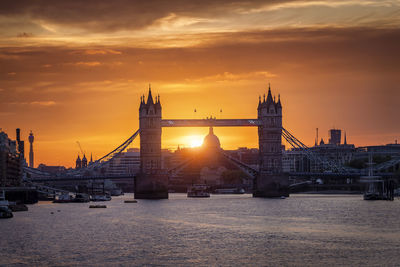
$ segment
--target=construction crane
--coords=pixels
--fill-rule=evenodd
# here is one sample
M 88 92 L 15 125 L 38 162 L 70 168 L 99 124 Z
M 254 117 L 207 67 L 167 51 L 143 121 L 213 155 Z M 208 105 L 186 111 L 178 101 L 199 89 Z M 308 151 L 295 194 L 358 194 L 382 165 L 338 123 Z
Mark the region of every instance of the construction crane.
M 83 157 L 84 153 L 81 146 L 79 141 L 76 141 L 76 143 L 77 143 L 82 154 Z

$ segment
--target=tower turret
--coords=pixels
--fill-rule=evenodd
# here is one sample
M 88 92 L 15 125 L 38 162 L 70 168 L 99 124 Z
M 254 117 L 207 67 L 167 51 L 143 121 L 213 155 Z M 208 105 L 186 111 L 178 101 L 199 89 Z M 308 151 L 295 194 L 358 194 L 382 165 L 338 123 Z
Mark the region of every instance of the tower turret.
M 152 97 L 151 87 L 149 87 L 147 102 L 142 105 L 139 109 L 140 138 L 140 145 L 141 161 L 140 168 L 142 173 L 152 173 L 156 172 L 161 169 L 161 123 L 162 109 L 159 96 L 153 102 L 153 95 Z
M 259 174 L 256 180 L 255 180 L 253 196 L 260 197 L 272 197 L 288 195 L 288 179 L 282 172 L 282 144 L 281 140 L 282 132 L 282 106 L 279 94 L 278 96 L 278 100 L 272 97 L 271 87 L 269 86 L 266 100 L 259 104 L 258 111 L 258 117 L 259 125 L 258 129 L 259 143 Z
M 80 158 L 78 153 L 78 156 L 76 160 L 76 169 L 80 169 L 82 167 L 82 163 Z
M 85 155 L 85 153 L 82 159 L 82 168 L 86 168 L 88 163 L 87 159 Z
M 149 90 L 146 103 L 143 103 L 139 109 L 140 144 L 140 171 L 135 179 L 135 198 L 140 199 L 161 199 L 168 198 L 168 175 L 162 171 L 161 152 L 161 134 L 162 130 L 161 126 L 162 110 L 159 96 L 156 97 L 154 102 L 150 86 L 149 84 Z

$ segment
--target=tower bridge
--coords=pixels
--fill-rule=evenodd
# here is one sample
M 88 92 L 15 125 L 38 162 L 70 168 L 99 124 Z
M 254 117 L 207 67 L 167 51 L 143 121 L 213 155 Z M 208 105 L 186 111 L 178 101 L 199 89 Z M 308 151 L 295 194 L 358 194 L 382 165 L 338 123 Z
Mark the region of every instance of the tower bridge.
M 37 177 L 36 181 L 79 180 L 106 179 L 110 177 L 98 175 L 99 171 L 115 157 L 119 156 L 140 134 L 140 173 L 134 177 L 135 187 L 135 198 L 168 198 L 168 177 L 174 175 L 185 167 L 191 159 L 170 170 L 161 169 L 161 154 L 162 128 L 167 127 L 258 127 L 259 157 L 259 169 L 255 169 L 221 151 L 222 155 L 254 179 L 254 188 L 253 197 L 272 197 L 288 195 L 289 181 L 288 176 L 335 176 L 358 177 L 365 174 L 365 170 L 356 170 L 341 166 L 329 160 L 316 155 L 304 144 L 282 126 L 282 107 L 279 95 L 277 101 L 273 97 L 269 86 L 267 97 L 259 98 L 257 110 L 257 118 L 239 119 L 217 119 L 212 117 L 204 119 L 163 119 L 160 96 L 153 98 L 150 87 L 147 98 L 141 95 L 139 111 L 139 129 L 132 134 L 129 138 L 116 148 L 86 168 L 68 171 L 65 175 L 56 177 L 33 168 L 25 167 L 23 171 Z M 319 173 L 299 173 L 283 174 L 282 169 L 282 153 L 281 148 L 282 137 L 292 146 L 302 150 L 311 160 L 318 161 L 324 169 Z M 394 159 L 389 164 L 398 164 L 398 159 Z M 384 166 L 376 166 L 378 172 L 389 163 Z M 132 180 L 133 176 L 123 177 Z
M 243 126 L 258 127 L 259 147 L 259 169 L 254 182 L 254 186 L 253 197 L 267 197 L 288 196 L 288 177 L 282 173 L 282 153 L 281 149 L 282 125 L 282 107 L 279 95 L 277 101 L 272 96 L 271 90 L 269 86 L 267 96 L 259 100 L 257 111 L 257 118 L 247 119 L 217 119 L 213 118 L 201 119 L 162 119 L 162 109 L 159 95 L 153 98 L 150 87 L 147 98 L 143 95 L 140 102 L 139 113 L 140 141 L 140 172 L 135 181 L 135 198 L 168 198 L 168 175 L 165 171 L 161 169 L 161 139 L 163 127 L 239 127 Z

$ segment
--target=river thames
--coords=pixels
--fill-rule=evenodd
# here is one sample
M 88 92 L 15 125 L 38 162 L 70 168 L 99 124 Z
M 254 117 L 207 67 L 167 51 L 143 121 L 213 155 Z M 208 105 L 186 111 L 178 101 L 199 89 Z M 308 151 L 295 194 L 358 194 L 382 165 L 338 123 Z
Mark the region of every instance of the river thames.
M 170 194 L 170 200 L 140 200 L 135 204 L 124 204 L 123 200 L 133 198 L 131 193 L 105 202 L 107 209 L 88 209 L 89 203 L 54 204 L 50 202 L 42 202 L 29 206 L 29 212 L 14 212 L 14 218 L 0 221 L 0 265 L 11 266 L 29 265 L 34 266 L 112 266 L 116 265 L 133 266 L 300 266 L 400 266 L 400 201 L 397 197 L 394 201 L 363 201 L 361 195 L 293 195 L 285 199 L 269 199 L 253 198 L 249 195 L 213 195 L 208 199 L 188 199 L 185 194 Z

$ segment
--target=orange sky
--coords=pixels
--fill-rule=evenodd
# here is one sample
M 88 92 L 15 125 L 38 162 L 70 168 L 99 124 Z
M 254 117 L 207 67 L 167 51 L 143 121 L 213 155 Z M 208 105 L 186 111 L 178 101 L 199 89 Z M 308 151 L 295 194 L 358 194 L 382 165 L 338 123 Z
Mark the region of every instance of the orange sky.
M 284 127 L 310 146 L 314 143 L 316 126 L 320 129 L 320 136 L 326 140 L 328 130 L 333 127 L 344 129 L 347 133 L 348 142 L 358 145 L 386 144 L 400 138 L 399 108 L 400 90 L 400 28 L 400 1 L 203 1 L 196 3 L 175 0 L 169 1 L 48 1 L 3 1 L 0 5 L 0 127 L 15 140 L 15 128 L 20 127 L 25 141 L 31 128 L 35 135 L 35 165 L 40 164 L 72 166 L 79 150 L 76 141 L 80 141 L 84 150 L 98 158 L 120 144 L 138 128 L 138 109 L 141 94 L 147 94 L 148 83 L 152 83 L 153 93 L 160 94 L 164 118 L 202 118 L 212 115 L 222 118 L 255 118 L 259 95 L 266 93 L 267 84 L 271 83 L 273 94 L 281 94 Z M 257 130 L 253 128 L 219 128 L 215 130 L 224 148 L 233 149 L 240 146 L 257 147 Z M 179 145 L 190 146 L 190 136 L 202 137 L 208 133 L 206 128 L 185 128 L 181 129 L 163 129 L 163 147 L 174 149 Z

